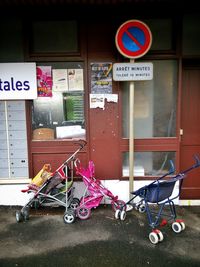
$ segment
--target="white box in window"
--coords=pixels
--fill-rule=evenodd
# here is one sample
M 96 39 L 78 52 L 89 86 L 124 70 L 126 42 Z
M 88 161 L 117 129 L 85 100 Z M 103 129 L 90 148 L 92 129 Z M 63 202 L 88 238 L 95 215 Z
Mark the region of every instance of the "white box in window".
M 143 167 L 143 166 L 134 166 L 134 176 L 144 176 L 145 175 L 145 171 Z M 129 176 L 129 168 L 127 167 L 123 167 L 123 176 Z
M 56 127 L 56 134 L 57 138 L 81 138 L 85 136 L 85 129 L 82 129 L 80 125 L 75 125 L 71 126 L 66 126 Z

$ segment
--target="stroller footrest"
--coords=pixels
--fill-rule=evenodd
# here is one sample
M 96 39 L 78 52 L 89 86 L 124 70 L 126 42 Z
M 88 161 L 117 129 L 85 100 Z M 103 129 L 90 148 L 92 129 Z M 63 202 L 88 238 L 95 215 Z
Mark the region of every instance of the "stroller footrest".
M 167 220 L 165 219 L 163 219 L 160 224 L 161 227 L 167 225 Z

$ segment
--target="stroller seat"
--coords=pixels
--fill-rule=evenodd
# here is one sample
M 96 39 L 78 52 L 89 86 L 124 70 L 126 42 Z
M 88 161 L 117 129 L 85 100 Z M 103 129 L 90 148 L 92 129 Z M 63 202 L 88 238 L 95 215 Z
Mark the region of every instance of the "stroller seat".
M 154 203 L 158 203 L 164 200 L 169 199 L 172 194 L 176 181 L 172 180 L 168 181 L 164 181 L 156 183 L 149 185 L 146 189 L 146 195 L 143 197 L 145 197 L 147 202 Z

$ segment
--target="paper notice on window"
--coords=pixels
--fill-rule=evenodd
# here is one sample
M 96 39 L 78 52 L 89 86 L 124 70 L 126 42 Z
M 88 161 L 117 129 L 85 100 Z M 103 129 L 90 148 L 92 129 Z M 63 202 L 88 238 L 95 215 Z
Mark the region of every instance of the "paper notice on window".
M 118 102 L 118 94 L 90 94 L 90 108 L 100 108 L 105 109 L 105 100 L 106 98 L 107 102 L 111 102 L 116 103 Z
M 104 94 L 104 96 L 107 100 L 107 102 L 112 102 L 117 103 L 118 101 L 118 94 Z
M 104 109 L 105 107 L 105 99 L 104 94 L 90 94 L 90 107 L 91 109 L 96 108 L 100 108 Z
M 67 77 L 68 79 L 67 73 L 67 69 L 53 69 L 53 91 L 59 91 L 63 92 L 68 91 L 68 82 Z
M 83 91 L 84 87 L 83 78 L 83 69 L 68 69 L 68 79 L 69 87 L 69 91 Z

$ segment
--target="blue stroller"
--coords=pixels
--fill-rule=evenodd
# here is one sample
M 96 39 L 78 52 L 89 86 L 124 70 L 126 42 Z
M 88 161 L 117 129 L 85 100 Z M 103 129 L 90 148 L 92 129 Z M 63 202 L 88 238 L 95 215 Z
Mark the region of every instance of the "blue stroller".
M 164 239 L 162 232 L 155 227 L 163 226 L 168 223 L 166 219 L 161 220 L 161 216 L 165 215 L 168 219 L 168 221 L 172 220 L 172 229 L 175 233 L 179 233 L 185 229 L 185 225 L 184 221 L 180 219 L 176 219 L 176 212 L 175 205 L 173 200 L 177 198 L 180 194 L 183 180 L 188 172 L 200 166 L 200 162 L 199 158 L 195 155 L 195 164 L 189 168 L 182 172 L 166 180 L 163 180 L 166 176 L 172 174 L 174 171 L 173 163 L 170 161 L 171 166 L 170 171 L 163 176 L 149 184 L 133 192 L 132 191 L 133 196 L 125 205 L 116 210 L 115 215 L 115 219 L 125 220 L 126 216 L 126 212 L 128 205 L 130 205 L 140 212 L 146 212 L 149 225 L 152 230 L 149 236 L 151 243 L 156 244 Z M 178 180 L 179 182 L 179 189 L 177 195 L 173 196 L 172 195 L 175 185 Z M 136 197 L 140 197 L 140 201 L 134 204 L 133 201 Z M 169 210 L 168 214 L 163 212 L 166 205 Z M 156 212 L 152 204 L 156 204 L 158 206 L 157 209 L 158 211 Z

